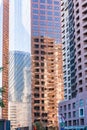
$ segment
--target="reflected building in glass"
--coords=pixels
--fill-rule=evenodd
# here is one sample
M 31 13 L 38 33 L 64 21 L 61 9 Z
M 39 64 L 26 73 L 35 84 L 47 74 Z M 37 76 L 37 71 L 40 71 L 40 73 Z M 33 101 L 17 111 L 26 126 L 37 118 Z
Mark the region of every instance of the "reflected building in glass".
M 62 64 L 61 59 L 62 61 L 62 56 L 61 33 L 61 1 L 59 0 L 31 0 L 31 44 L 32 64 L 32 122 L 40 121 L 43 123 L 44 127 L 58 127 L 58 120 L 57 116 L 58 116 L 57 110 L 57 106 L 58 102 L 59 101 L 63 99 L 63 80 L 62 76 L 63 76 L 62 68 Z M 56 70 L 57 69 L 59 69 L 58 65 L 60 64 L 60 71 L 61 69 L 59 76 Z M 58 99 L 58 91 L 61 93 L 61 97 L 60 95 Z M 58 86 L 57 87 L 57 83 L 58 81 L 60 82 L 60 86 Z M 61 89 L 59 91 L 58 88 L 58 87 Z M 60 52 L 59 53 L 59 54 L 56 53 Z M 57 59 L 58 61 L 58 62 L 56 61 Z
M 23 101 L 23 97 L 24 83 L 25 83 L 24 78 L 24 71 L 26 67 L 29 68 L 31 63 L 30 62 L 30 54 L 26 52 L 16 51 L 10 51 L 9 60 L 9 101 L 23 102 L 21 101 Z

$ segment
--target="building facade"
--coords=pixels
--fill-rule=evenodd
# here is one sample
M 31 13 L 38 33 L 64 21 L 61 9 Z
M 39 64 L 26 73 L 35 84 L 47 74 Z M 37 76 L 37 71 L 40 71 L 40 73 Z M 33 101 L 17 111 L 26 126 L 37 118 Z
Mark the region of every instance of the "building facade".
M 67 0 L 68 6 L 68 11 L 71 12 L 68 16 L 69 18 L 69 25 L 71 22 L 73 18 L 74 25 L 74 27 L 72 22 L 72 25 L 67 29 L 71 30 L 70 29 L 71 26 L 74 31 L 74 32 L 72 31 L 71 35 L 74 42 L 74 45 L 71 41 L 72 44 L 70 52 L 70 59 L 74 62 L 72 62 L 75 68 L 72 68 L 72 72 L 76 72 L 72 74 L 74 75 L 74 77 L 72 81 L 70 86 L 71 88 L 71 99 L 66 101 L 60 102 L 59 107 L 60 105 L 60 112 L 59 110 L 60 115 L 64 116 L 65 128 L 68 129 L 79 129 L 79 130 L 83 129 L 87 127 L 87 118 L 86 113 L 87 113 L 86 109 L 87 101 L 87 84 L 86 80 L 87 72 L 86 74 L 87 56 L 86 52 L 87 46 L 87 36 L 86 38 L 87 32 L 86 28 L 87 26 L 87 17 L 86 13 L 87 9 L 86 10 L 87 4 L 87 0 L 82 1 L 78 0 L 77 1 L 73 0 Z M 60 128 L 61 126 L 61 120 L 60 122 Z
M 65 93 L 64 96 L 66 100 L 70 99 L 76 96 L 76 92 L 75 87 L 76 83 L 75 79 L 76 81 L 75 72 L 75 46 L 74 31 L 74 21 L 73 16 L 74 18 L 73 10 L 74 12 L 73 4 L 72 0 L 71 1 L 65 0 L 63 0 L 61 3 L 61 8 L 62 16 L 61 14 L 62 20 L 62 35 L 63 51 L 63 62 L 64 78 L 64 89 Z
M 61 95 L 58 100 L 57 93 L 57 87 L 59 88 L 59 86 L 57 86 L 58 83 L 58 74 L 56 68 L 57 66 L 58 68 L 57 64 L 59 64 L 61 65 L 61 61 L 59 59 L 58 61 L 59 63 L 57 63 L 56 58 L 62 59 L 62 55 L 59 56 L 57 52 L 58 50 L 60 54 L 60 50 L 62 49 L 56 48 L 58 47 L 54 44 L 61 44 L 61 1 L 59 0 L 31 0 L 31 44 L 32 64 L 32 123 L 33 123 L 37 121 L 41 121 L 42 122 L 44 127 L 57 127 L 58 125 L 58 121 L 57 114 L 58 116 L 57 108 L 57 104 L 59 100 L 63 99 L 63 95 L 62 92 L 61 93 L 62 97 Z M 60 83 L 60 87 L 61 86 L 59 91 L 61 91 L 63 86 L 62 83 Z M 59 76 L 60 82 L 63 82 L 62 81 L 63 79 Z M 62 71 L 60 66 L 60 68 L 60 72 L 62 76 Z M 57 80 L 54 79 L 56 78 Z M 54 63 L 55 61 L 55 65 Z
M 58 109 L 57 105 L 59 101 L 63 99 L 63 80 L 62 63 L 62 45 L 60 44 L 55 44 L 55 40 L 53 38 L 43 37 L 33 37 L 32 42 L 32 79 L 32 119 L 33 123 L 39 121 L 41 121 L 44 127 L 58 127 Z
M 30 54 L 28 52 L 16 51 L 11 51 L 9 55 L 9 101 L 16 101 L 21 102 L 23 101 L 23 97 L 24 83 L 25 83 L 24 78 L 24 71 L 26 67 L 30 67 L 31 63 L 30 58 Z
M 26 130 L 28 129 L 32 130 L 31 121 L 32 121 L 31 116 L 31 64 L 30 53 L 26 52 L 16 51 L 11 51 L 9 55 L 9 99 L 8 97 L 9 101 L 9 110 L 8 112 L 9 120 L 11 120 L 11 127 L 14 129 L 19 127 L 19 125 L 22 129 L 25 128 Z
M 2 118 L 4 119 L 8 119 L 8 74 L 9 68 L 8 70 L 9 55 L 9 0 L 3 0 L 3 23 L 2 27 L 3 25 L 2 36 L 2 52 L 3 50 L 2 55 L 2 65 L 4 69 L 3 68 L 2 75 L 2 87 L 3 87 L 5 92 L 3 93 L 2 94 L 2 99 L 5 107 L 3 107 L 2 112 Z
M 44 0 L 31 0 L 31 36 L 32 38 L 36 36 L 37 37 L 42 36 L 47 37 L 54 38 L 56 43 L 59 44 L 57 43 L 61 43 L 61 4 L 60 0 L 46 0 L 48 1 Z

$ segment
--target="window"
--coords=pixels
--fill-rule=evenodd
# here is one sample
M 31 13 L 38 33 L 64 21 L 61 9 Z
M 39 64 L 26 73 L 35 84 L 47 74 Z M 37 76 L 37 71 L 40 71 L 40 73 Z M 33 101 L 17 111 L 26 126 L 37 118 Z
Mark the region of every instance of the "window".
M 45 11 L 44 10 L 40 10 L 40 14 L 45 14 Z
M 79 117 L 84 117 L 84 108 L 79 108 Z
M 33 10 L 34 15 L 35 14 L 38 14 L 38 10 Z
M 46 83 L 43 81 L 41 81 L 41 84 L 44 85 Z
M 40 20 L 45 20 L 45 16 L 40 16 Z
M 41 66 L 44 66 L 44 63 L 41 63 Z
M 44 72 L 44 69 L 41 69 L 41 72 Z
M 51 4 L 50 6 L 47 6 L 47 9 L 52 9 L 52 8 Z
M 64 105 L 64 110 L 66 110 L 66 105 Z
M 34 45 L 35 48 L 39 48 L 39 45 L 37 44 Z
M 72 124 L 72 122 L 70 121 L 68 121 L 68 125 L 71 126 Z
M 68 110 L 72 109 L 71 108 L 71 104 L 68 104 Z
M 79 67 L 78 65 L 78 70 L 81 70 L 82 68 L 81 64 Z
M 73 126 L 76 126 L 76 120 L 73 120 Z
M 78 76 L 80 79 L 82 77 L 82 73 L 79 73 Z
M 33 2 L 38 2 L 38 0 L 33 0 Z
M 79 103 L 80 107 L 83 106 L 84 106 L 84 100 L 82 99 L 80 99 Z
M 34 51 L 35 54 L 39 54 L 39 51 L 37 50 Z
M 42 9 L 45 9 L 45 5 L 40 5 L 41 10 Z
M 38 15 L 33 15 L 33 19 L 38 19 Z
M 48 5 L 49 4 L 52 4 L 52 0 L 47 0 Z
M 71 112 L 68 113 L 68 118 L 71 118 Z
M 81 54 L 81 51 L 78 51 L 78 56 L 82 55 Z
M 79 80 L 79 85 L 82 85 L 82 80 Z
M 84 119 L 80 119 L 80 124 L 83 125 L 84 125 Z
M 74 110 L 75 108 L 75 102 L 72 104 L 73 108 Z
M 59 6 L 54 6 L 54 9 L 57 10 L 59 9 Z
M 34 96 L 35 98 L 39 98 L 39 94 L 37 93 L 35 93 Z
M 40 3 L 45 3 L 45 0 L 40 0 Z
M 48 11 L 47 13 L 48 15 L 52 15 L 52 11 Z
M 34 103 L 40 103 L 40 100 L 34 100 Z
M 81 63 L 81 58 L 79 58 L 78 61 L 78 63 Z
M 73 111 L 73 117 L 76 117 L 76 111 Z
M 35 64 L 35 67 L 38 67 L 39 65 L 39 63 L 37 61 Z
M 48 16 L 47 20 L 48 18 L 48 20 L 52 20 L 52 17 Z
M 38 8 L 38 4 L 33 4 L 32 7 L 34 8 Z
M 82 91 L 83 93 L 83 88 L 81 86 L 79 89 L 80 94 Z
M 57 1 L 54 1 L 54 4 L 58 6 L 59 5 L 61 4 Z
M 35 78 L 39 79 L 39 75 L 35 75 Z

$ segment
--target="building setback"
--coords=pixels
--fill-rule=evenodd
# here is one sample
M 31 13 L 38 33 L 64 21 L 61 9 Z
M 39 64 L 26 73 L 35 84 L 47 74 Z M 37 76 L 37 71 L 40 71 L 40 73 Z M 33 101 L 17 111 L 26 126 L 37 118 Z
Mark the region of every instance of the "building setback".
M 3 56 L 2 59 L 2 63 L 4 70 L 3 68 L 2 77 L 2 87 L 4 87 L 4 91 L 6 92 L 2 93 L 2 98 L 5 106 L 2 110 L 2 118 L 4 119 L 8 119 L 8 68 L 9 54 L 9 0 L 3 0 L 3 35 L 2 33 L 3 37 L 2 43 L 3 45 L 2 51 L 3 49 L 2 56 Z
M 75 76 L 72 81 L 70 86 L 71 88 L 71 99 L 69 100 L 64 101 L 60 102 L 59 106 L 60 108 L 59 113 L 65 117 L 65 128 L 68 129 L 77 129 L 82 130 L 87 127 L 87 28 L 87 13 L 86 15 L 87 9 L 87 0 L 76 0 L 78 1 L 72 0 L 67 0 L 67 2 L 68 6 L 67 6 L 69 13 L 68 18 L 69 16 L 69 24 L 70 24 L 68 29 L 70 30 L 71 25 L 72 27 L 71 38 L 73 38 L 74 43 L 74 45 L 72 41 L 72 44 L 70 54 L 70 59 L 74 59 L 72 60 L 73 62 L 71 63 L 75 63 L 73 68 L 72 69 L 73 72 L 76 72 L 74 73 L 71 73 Z M 73 19 L 74 25 L 74 27 L 71 23 Z M 62 7 L 63 5 L 65 3 L 62 3 Z M 74 34 L 73 32 L 74 29 Z M 65 90 L 65 87 L 64 88 Z

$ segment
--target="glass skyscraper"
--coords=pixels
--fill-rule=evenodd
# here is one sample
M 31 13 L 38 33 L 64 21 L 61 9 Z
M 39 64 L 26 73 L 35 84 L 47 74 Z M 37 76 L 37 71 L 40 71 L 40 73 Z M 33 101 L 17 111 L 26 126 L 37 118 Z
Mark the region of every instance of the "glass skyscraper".
M 16 51 L 12 51 L 10 52 L 9 61 L 9 101 L 14 101 L 21 102 L 23 101 L 23 97 L 24 83 L 25 83 L 24 78 L 24 71 L 26 67 L 29 68 L 31 63 L 30 62 L 30 54 L 26 52 Z
M 60 14 L 61 10 L 61 1 L 59 0 L 31 0 L 31 20 L 32 34 L 30 35 L 35 36 L 42 36 L 47 37 L 54 38 L 56 43 L 61 43 L 61 12 Z
M 32 121 L 33 123 L 39 121 L 41 121 L 44 125 L 44 127 L 58 127 L 58 119 L 57 117 L 58 113 L 56 113 L 56 107 L 58 103 L 55 102 L 55 98 L 57 102 L 58 100 L 58 98 L 56 96 L 56 89 L 56 82 L 55 77 L 57 77 L 57 72 L 55 72 L 56 68 L 55 59 L 57 60 L 58 57 L 54 55 L 58 54 L 55 52 L 61 50 L 62 53 L 62 46 L 60 49 L 57 45 L 58 48 L 58 50 L 56 50 L 56 48 L 55 44 L 58 45 L 61 44 L 62 40 L 61 39 L 61 1 L 59 0 L 31 0 L 31 45 L 32 63 Z M 62 59 L 60 54 L 59 59 Z M 59 65 L 59 62 L 56 63 Z M 60 66 L 62 66 L 61 64 L 60 62 Z M 62 76 L 62 72 L 61 70 L 61 74 Z M 55 63 L 55 68 L 54 66 Z

